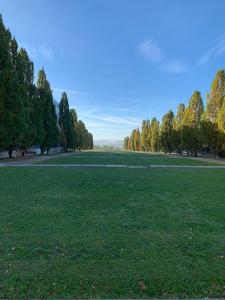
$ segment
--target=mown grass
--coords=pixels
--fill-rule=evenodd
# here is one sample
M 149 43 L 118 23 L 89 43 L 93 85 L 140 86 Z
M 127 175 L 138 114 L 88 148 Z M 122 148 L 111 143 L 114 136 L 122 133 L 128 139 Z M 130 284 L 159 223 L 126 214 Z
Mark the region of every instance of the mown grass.
M 201 169 L 133 169 L 43 168 L 6 168 L 0 168 L 0 298 L 126 298 L 169 297 L 225 297 L 225 292 L 225 183 L 225 170 Z
M 187 165 L 191 166 L 200 165 L 216 165 L 216 164 L 199 160 L 196 160 L 182 157 L 178 157 L 171 155 L 172 156 L 157 154 L 159 155 L 149 154 L 143 154 L 128 152 L 129 153 L 121 152 L 84 152 L 82 153 L 76 153 L 69 156 L 61 156 L 44 161 L 43 161 L 38 164 L 109 164 L 114 165 L 118 164 L 133 165 Z

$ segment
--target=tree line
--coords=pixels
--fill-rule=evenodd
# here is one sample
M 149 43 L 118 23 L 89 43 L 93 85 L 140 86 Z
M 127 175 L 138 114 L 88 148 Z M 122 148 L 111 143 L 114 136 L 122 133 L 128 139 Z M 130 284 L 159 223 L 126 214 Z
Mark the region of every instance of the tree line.
M 66 93 L 63 93 L 59 106 L 59 117 L 57 115 L 51 88 L 43 68 L 38 73 L 37 84 L 34 83 L 34 66 L 27 53 L 24 48 L 19 48 L 16 39 L 11 35 L 10 30 L 6 28 L 3 22 L 2 16 L 0 14 L 0 148 L 8 151 L 10 158 L 14 150 L 19 150 L 23 154 L 32 146 L 39 145 L 42 154 L 46 151 L 49 153 L 50 148 L 61 145 L 64 151 L 79 149 L 93 149 L 93 138 L 86 128 L 84 123 L 78 120 L 75 109 L 69 109 L 68 99 Z
M 133 130 L 130 137 L 125 137 L 124 142 L 124 150 L 142 151 L 155 152 L 162 151 L 166 153 L 176 152 L 181 154 L 185 152 L 191 155 L 197 156 L 198 152 L 215 155 L 223 157 L 225 156 L 225 69 L 218 70 L 212 83 L 210 92 L 207 96 L 207 101 L 205 109 L 204 106 L 200 91 L 194 91 L 186 107 L 182 102 L 178 105 L 176 114 L 174 114 L 172 110 L 169 110 L 163 117 L 161 122 L 154 117 L 152 120 L 143 120 L 141 133 L 138 128 Z

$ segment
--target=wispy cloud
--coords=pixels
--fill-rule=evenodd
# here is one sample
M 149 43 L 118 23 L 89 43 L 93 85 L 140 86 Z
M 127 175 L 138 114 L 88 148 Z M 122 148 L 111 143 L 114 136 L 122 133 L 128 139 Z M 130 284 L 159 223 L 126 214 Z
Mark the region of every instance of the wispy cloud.
M 172 74 L 180 74 L 186 72 L 188 69 L 185 63 L 184 63 L 177 59 L 173 59 L 173 60 L 168 59 L 159 45 L 154 39 L 145 39 L 138 45 L 139 53 L 142 57 L 152 63 L 154 63 L 159 65 L 160 69 Z
M 56 88 L 51 89 L 54 90 L 52 91 L 56 93 L 60 93 L 60 94 L 64 92 L 65 91 L 68 95 L 83 96 L 92 96 L 89 93 L 77 91 L 77 90 L 66 89 Z
M 172 74 L 179 74 L 187 72 L 188 69 L 185 63 L 181 63 L 183 62 L 176 60 L 172 60 L 174 61 L 170 61 L 163 64 L 161 68 L 166 71 Z
M 46 45 L 35 46 L 33 45 L 29 45 L 25 43 L 19 43 L 20 47 L 21 47 L 25 48 L 27 52 L 31 59 L 35 60 L 41 57 L 48 61 L 53 61 L 54 59 L 55 54 L 53 49 L 50 47 Z
M 82 114 L 83 116 L 91 118 L 102 121 L 110 123 L 125 125 L 131 125 L 136 126 L 140 125 L 140 121 L 132 118 L 126 118 L 112 115 L 108 115 L 104 114 L 103 115 L 91 114 Z
M 133 110 L 125 108 L 116 108 L 115 111 L 120 112 L 133 113 L 136 111 L 134 110 Z
M 225 53 L 225 38 L 224 38 L 217 43 L 205 53 L 201 56 L 197 63 L 198 66 L 202 66 L 209 62 L 209 61 L 215 57 L 222 55 Z
M 161 62 L 164 58 L 164 56 L 161 49 L 157 43 L 157 42 L 152 39 L 144 39 L 138 46 L 139 52 L 142 57 L 146 59 L 152 63 L 157 63 Z

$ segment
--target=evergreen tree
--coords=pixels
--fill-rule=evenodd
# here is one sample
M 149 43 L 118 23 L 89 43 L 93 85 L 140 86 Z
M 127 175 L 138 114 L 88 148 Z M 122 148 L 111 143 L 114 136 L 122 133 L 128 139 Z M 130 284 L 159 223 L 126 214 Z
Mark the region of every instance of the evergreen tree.
M 9 157 L 12 157 L 12 153 L 14 149 L 19 149 L 22 142 L 23 134 L 25 123 L 25 112 L 23 104 L 21 91 L 21 87 L 19 83 L 19 65 L 18 46 L 15 38 L 11 39 L 8 31 L 8 52 L 9 56 L 8 65 L 5 71 L 3 67 L 3 77 L 6 70 L 6 77 L 4 81 L 4 85 L 3 90 L 4 90 L 3 103 L 3 109 L 2 122 L 4 133 L 4 148 L 8 149 Z
M 76 149 L 78 145 L 77 144 L 77 115 L 75 109 L 70 109 L 70 114 L 71 130 L 71 137 L 70 148 L 74 150 Z
M 21 150 L 25 151 L 25 150 L 33 145 L 35 141 L 35 125 L 33 117 L 34 117 L 35 103 L 35 90 L 33 82 L 34 78 L 34 72 L 33 63 L 29 59 L 26 50 L 22 48 L 18 53 L 18 73 L 19 92 L 23 105 L 24 110 L 23 113 L 23 128 L 21 128 L 22 138 L 20 145 Z
M 63 92 L 59 106 L 59 117 L 60 135 L 61 145 L 64 151 L 65 153 L 74 141 L 72 141 L 73 137 L 71 125 L 70 113 L 68 100 L 67 95 L 65 92 Z
M 50 88 L 50 85 L 47 79 L 45 74 L 44 69 L 41 69 L 38 74 L 37 89 L 38 94 L 38 98 L 40 102 L 42 118 L 43 136 L 42 135 L 40 146 L 41 150 L 41 154 L 43 154 L 46 150 L 48 154 L 50 149 L 50 148 L 56 145 L 57 145 L 58 139 L 58 131 L 57 118 L 55 110 L 55 107 L 53 103 L 53 99 L 52 92 Z
M 10 42 L 11 36 L 10 32 L 5 27 L 3 23 L 2 17 L 0 14 L 0 70 L 0 148 L 7 148 L 9 144 L 8 136 L 8 133 L 6 129 L 7 118 L 8 118 L 6 110 L 7 108 L 7 103 L 9 100 L 8 96 L 8 92 L 10 88 L 10 83 L 9 76 L 11 72 L 10 54 L 9 49 Z

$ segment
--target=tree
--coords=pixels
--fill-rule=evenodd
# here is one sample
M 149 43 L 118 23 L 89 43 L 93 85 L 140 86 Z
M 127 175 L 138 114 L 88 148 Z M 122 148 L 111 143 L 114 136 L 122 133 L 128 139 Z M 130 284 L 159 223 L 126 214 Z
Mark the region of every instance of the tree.
M 35 137 L 36 131 L 34 119 L 34 110 L 36 109 L 35 104 L 35 93 L 36 93 L 33 82 L 34 78 L 34 71 L 33 64 L 30 60 L 25 49 L 21 48 L 18 53 L 18 74 L 19 92 L 22 102 L 24 111 L 23 120 L 23 128 L 21 128 L 22 138 L 20 145 L 20 149 L 23 150 L 23 155 L 25 150 L 33 145 L 35 141 Z
M 124 138 L 124 150 L 130 150 L 129 147 L 129 137 L 128 136 Z
M 150 147 L 151 151 L 156 152 L 160 151 L 159 150 L 159 123 L 156 118 L 152 118 L 150 128 Z
M 22 142 L 25 123 L 25 112 L 23 104 L 21 90 L 21 86 L 19 83 L 19 65 L 18 46 L 15 38 L 11 39 L 10 31 L 5 31 L 5 40 L 3 36 L 3 41 L 2 52 L 8 52 L 8 56 L 5 56 L 6 61 L 4 62 L 0 73 L 2 73 L 1 78 L 2 82 L 1 87 L 1 107 L 2 111 L 1 120 L 1 133 L 4 132 L 2 142 L 3 146 L 7 149 L 10 157 L 12 157 L 12 153 L 14 149 L 19 149 Z M 2 22 L 1 27 L 2 36 L 4 35 L 4 26 Z
M 207 105 L 206 110 L 207 116 L 211 122 L 216 123 L 217 123 L 217 119 L 218 115 L 219 112 L 222 107 L 225 100 L 225 71 L 223 70 L 218 70 L 214 79 L 211 86 L 211 90 L 209 96 L 208 94 Z
M 182 154 L 183 146 L 182 148 L 183 143 L 182 138 L 182 133 L 184 118 L 185 109 L 185 105 L 182 103 L 180 103 L 177 108 L 176 120 L 176 127 L 178 139 L 178 146 L 177 151 Z
M 150 128 L 150 122 L 147 118 L 147 120 L 143 120 L 142 123 L 141 140 L 141 147 L 143 151 L 149 151 L 148 143 L 148 139 Z
M 141 137 L 140 132 L 138 127 L 135 131 L 135 150 L 137 151 L 141 151 Z
M 0 70 L 0 147 L 3 148 L 8 148 L 9 142 L 8 137 L 8 133 L 6 130 L 6 126 L 7 120 L 8 118 L 6 109 L 7 109 L 8 96 L 8 92 L 10 88 L 10 84 L 9 75 L 11 72 L 10 54 L 9 49 L 10 42 L 11 36 L 10 32 L 5 27 L 2 18 L 1 14 L 0 16 Z
M 171 153 L 172 149 L 172 137 L 173 123 L 173 119 L 174 115 L 172 111 L 173 110 L 169 110 L 163 117 L 162 122 L 160 130 L 160 141 L 162 150 L 166 153 Z
M 77 115 L 75 109 L 70 109 L 70 114 L 71 130 L 71 135 L 72 133 L 71 138 L 70 145 L 69 145 L 71 149 L 75 150 L 76 149 L 78 145 L 77 144 Z
M 61 145 L 65 153 L 67 151 L 69 147 L 72 143 L 73 136 L 72 132 L 70 115 L 69 106 L 67 95 L 65 92 L 63 92 L 59 106 L 59 117 L 60 135 Z
M 182 136 L 183 144 L 187 151 L 189 151 L 193 152 L 195 156 L 197 156 L 197 152 L 199 148 L 200 144 L 200 138 L 199 140 L 200 132 L 200 123 L 202 114 L 204 109 L 203 107 L 203 103 L 200 92 L 199 91 L 195 91 L 192 95 L 189 101 L 188 107 L 185 109 L 183 119 L 183 125 Z
M 38 98 L 40 102 L 42 119 L 43 135 L 41 138 L 40 149 L 41 147 L 41 154 L 43 154 L 46 150 L 48 155 L 50 148 L 56 145 L 57 145 L 58 140 L 58 136 L 59 130 L 58 132 L 57 118 L 55 110 L 55 107 L 53 103 L 53 99 L 52 92 L 50 88 L 50 85 L 47 79 L 45 74 L 44 69 L 41 69 L 38 74 L 37 87 Z
M 218 145 L 219 151 L 218 151 L 220 156 L 223 157 L 225 156 L 225 103 L 224 101 L 223 105 L 220 110 L 218 114 L 218 131 L 219 129 L 218 138 Z

